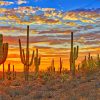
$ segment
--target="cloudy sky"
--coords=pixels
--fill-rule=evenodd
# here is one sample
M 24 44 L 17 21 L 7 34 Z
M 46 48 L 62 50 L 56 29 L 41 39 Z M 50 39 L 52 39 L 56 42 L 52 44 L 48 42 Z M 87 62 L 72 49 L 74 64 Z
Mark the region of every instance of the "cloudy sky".
M 8 63 L 15 64 L 17 70 L 22 70 L 23 66 L 20 61 L 19 54 L 19 50 L 18 39 L 20 38 L 22 42 L 23 48 L 25 48 L 26 38 L 26 26 L 30 24 L 30 51 L 31 53 L 33 49 L 39 48 L 39 54 L 42 58 L 41 64 L 40 68 L 42 69 L 46 68 L 50 65 L 51 61 L 54 57 L 55 61 L 56 70 L 59 66 L 59 57 L 62 57 L 63 61 L 63 65 L 65 68 L 69 68 L 69 62 L 70 42 L 70 34 L 72 30 L 74 33 L 74 45 L 79 45 L 80 49 L 79 57 L 77 61 L 77 65 L 78 64 L 84 59 L 84 56 L 91 52 L 94 57 L 98 53 L 100 53 L 100 10 L 99 3 L 100 5 L 100 0 L 0 0 L 0 33 L 3 34 L 4 38 L 4 42 L 8 42 L 9 44 L 9 52 L 8 57 L 6 63 L 6 67 Z M 35 68 L 33 67 L 30 68 L 34 68 L 30 70 L 32 70 Z
M 53 8 L 66 11 L 66 10 L 70 10 L 80 8 L 85 8 L 83 7 L 88 8 L 94 7 L 92 8 L 98 8 L 99 6 L 99 4 L 100 0 L 0 0 L 1 1 L 1 5 L 2 7 L 11 8 L 15 8 L 16 6 L 16 8 L 20 6 L 31 6 L 36 7 L 49 8 Z

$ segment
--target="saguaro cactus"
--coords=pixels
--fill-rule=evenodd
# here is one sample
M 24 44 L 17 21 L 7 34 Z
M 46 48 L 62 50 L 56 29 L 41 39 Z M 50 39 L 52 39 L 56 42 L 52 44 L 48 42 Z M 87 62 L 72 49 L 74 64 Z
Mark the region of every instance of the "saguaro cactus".
M 85 70 L 83 69 L 88 67 L 87 61 L 87 59 L 86 55 L 83 61 L 82 60 L 82 65 L 81 66 L 83 70 Z
M 70 72 L 71 70 L 73 77 L 75 74 L 75 61 L 77 60 L 78 56 L 79 46 L 75 47 L 73 45 L 73 32 L 71 32 L 71 45 L 70 58 Z
M 16 79 L 16 73 L 14 65 L 13 66 L 13 80 Z
M 0 65 L 3 64 L 3 80 L 4 78 L 4 63 L 6 60 L 8 53 L 8 43 L 3 43 L 3 36 L 4 35 L 0 34 Z
M 53 58 L 52 60 L 52 64 L 51 62 L 52 70 L 54 73 L 55 71 L 54 60 Z
M 93 58 L 89 52 L 88 59 L 88 68 L 90 68 L 90 70 L 94 70 L 92 69 L 96 66 L 95 65 Z
M 3 64 L 3 81 L 5 78 L 5 74 L 4 63 Z
M 50 71 L 54 73 L 55 71 L 55 64 L 54 59 L 52 59 L 50 69 Z
M 29 53 L 30 55 L 29 50 L 29 26 L 27 26 L 27 37 L 26 50 L 26 55 L 24 49 L 22 49 L 21 42 L 20 38 L 19 40 L 19 44 L 20 54 L 21 61 L 24 65 L 25 69 L 24 67 L 25 71 L 24 70 L 25 74 L 25 80 L 28 81 L 29 71 L 29 66 L 31 66 L 33 62 L 34 56 L 34 49 L 33 51 L 31 59 L 31 62 L 29 58 L 30 58 L 29 55 L 30 57 Z
M 8 66 L 7 77 L 8 80 L 11 80 L 11 73 L 10 68 L 10 64 L 8 64 Z
M 62 60 L 60 56 L 60 74 L 62 71 Z
M 49 71 L 47 72 L 54 73 L 55 73 L 55 63 L 53 58 L 51 61 L 51 65 L 49 66 L 47 70 Z
M 39 71 L 39 67 L 40 65 L 41 59 L 38 54 L 38 49 L 36 49 L 36 54 L 34 58 L 35 71 L 35 75 L 37 76 Z
M 95 63 L 97 67 L 100 67 L 100 58 L 99 54 L 97 54 L 97 58 L 96 63 Z

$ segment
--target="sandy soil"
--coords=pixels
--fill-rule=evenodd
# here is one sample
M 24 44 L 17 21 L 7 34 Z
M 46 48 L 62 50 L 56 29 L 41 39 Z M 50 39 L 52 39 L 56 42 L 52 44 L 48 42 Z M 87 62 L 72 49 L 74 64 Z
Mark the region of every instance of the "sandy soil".
M 41 79 L 41 78 L 31 80 L 28 82 L 25 81 L 19 78 L 15 80 L 11 81 L 6 80 L 4 81 L 1 80 L 0 83 L 0 100 L 100 100 L 100 71 L 98 71 L 93 74 L 89 75 L 85 77 L 76 78 L 72 79 L 66 79 L 66 80 L 59 77 L 52 78 L 48 80 L 47 80 L 44 78 Z

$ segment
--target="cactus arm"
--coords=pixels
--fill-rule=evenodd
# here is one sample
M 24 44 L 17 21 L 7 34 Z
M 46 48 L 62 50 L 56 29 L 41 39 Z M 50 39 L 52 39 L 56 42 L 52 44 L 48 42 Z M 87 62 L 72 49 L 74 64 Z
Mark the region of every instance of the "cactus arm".
M 7 57 L 8 53 L 8 43 L 4 43 L 3 46 L 3 52 L 4 58 L 3 56 L 4 59 L 3 60 L 5 61 Z
M 19 38 L 19 43 L 20 55 L 21 61 L 24 65 L 25 63 L 25 54 L 23 48 L 22 50 L 21 41 Z
M 74 47 L 74 60 L 77 60 L 78 56 L 79 47 L 77 46 L 78 47 Z
M 20 53 L 20 57 L 22 60 L 23 61 L 22 51 L 21 40 L 19 38 L 19 45 Z
M 0 47 L 2 47 L 3 41 L 3 36 L 4 35 L 0 34 Z
M 25 52 L 23 48 L 22 51 L 22 62 L 25 66 L 26 65 L 26 61 Z
M 79 46 L 77 46 L 77 52 L 76 50 L 77 55 L 77 59 L 78 58 Z
M 33 51 L 31 61 L 30 60 L 29 66 L 31 66 L 33 62 L 34 56 L 34 49 Z
M 77 50 L 76 52 L 76 47 L 74 47 L 74 52 L 73 57 L 74 55 L 74 60 L 78 59 L 77 58 L 77 52 L 76 54 Z
M 8 53 L 8 43 L 3 43 L 3 36 L 4 35 L 0 34 L 0 64 L 3 64 L 6 60 Z
M 36 55 L 34 59 L 34 62 L 35 66 L 39 66 L 40 65 L 40 61 L 41 59 L 42 58 L 38 57 L 38 49 L 36 49 Z
M 34 58 L 35 70 L 36 75 L 37 74 L 39 69 L 38 60 L 38 58 L 36 57 Z
M 35 75 L 38 76 L 39 67 L 41 59 L 41 57 L 38 57 L 38 49 L 36 49 L 36 55 L 34 59 L 35 71 Z
M 3 52 L 1 58 L 0 56 L 1 60 L 0 58 L 0 64 L 4 63 L 6 60 L 8 53 L 8 43 L 3 43 Z

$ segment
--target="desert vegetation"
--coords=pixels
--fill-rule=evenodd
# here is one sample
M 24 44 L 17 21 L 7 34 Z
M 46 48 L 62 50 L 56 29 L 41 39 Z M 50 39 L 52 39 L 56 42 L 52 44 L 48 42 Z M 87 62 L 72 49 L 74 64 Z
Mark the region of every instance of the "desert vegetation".
M 4 65 L 2 66 L 1 66 L 3 70 L 2 69 L 1 75 L 2 77 L 0 81 L 0 100 L 99 100 L 100 96 L 100 55 L 98 54 L 97 53 L 97 57 L 92 57 L 90 53 L 84 57 L 84 59 L 77 67 L 76 64 L 77 59 L 79 56 L 79 46 L 74 46 L 74 41 L 73 43 L 74 37 L 74 35 L 72 31 L 71 34 L 71 41 L 70 56 L 69 60 L 70 64 L 70 70 L 63 70 L 63 61 L 61 57 L 60 57 L 58 62 L 59 64 L 59 69 L 57 72 L 55 69 L 55 61 L 56 60 L 52 59 L 51 64 L 47 69 L 46 71 L 40 71 L 39 69 L 41 62 L 42 57 L 39 56 L 39 49 L 33 50 L 32 56 L 30 58 L 29 37 L 29 26 L 27 26 L 27 34 L 26 39 L 27 37 L 26 47 L 26 51 L 22 48 L 22 44 L 20 38 L 19 41 L 19 48 L 21 63 L 23 64 L 24 68 L 23 73 L 17 72 L 16 71 L 15 67 L 9 63 L 7 72 L 5 72 L 5 63 L 8 53 L 8 43 L 3 43 L 3 36 L 4 35 L 0 34 L 0 65 Z M 29 68 L 33 63 L 35 68 L 34 72 L 29 72 Z M 24 73 L 24 80 L 22 75 L 23 75 Z M 12 66 L 12 71 L 11 69 Z

